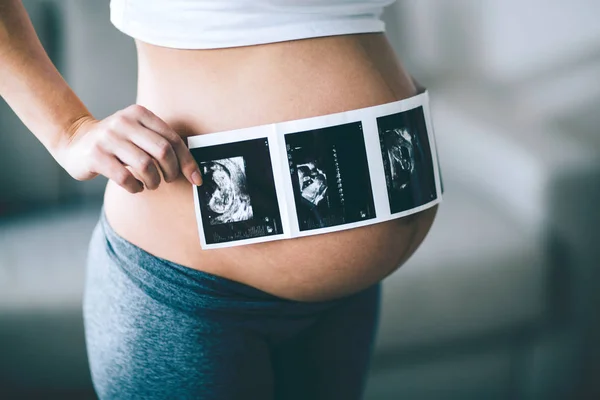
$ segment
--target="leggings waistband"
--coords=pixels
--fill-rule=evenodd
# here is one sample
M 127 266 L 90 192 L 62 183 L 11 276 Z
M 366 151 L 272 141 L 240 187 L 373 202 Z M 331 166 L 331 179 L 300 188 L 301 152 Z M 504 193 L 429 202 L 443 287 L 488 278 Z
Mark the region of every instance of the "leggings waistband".
M 339 303 L 344 299 L 316 302 L 303 302 L 284 299 L 248 285 L 203 271 L 194 269 L 154 256 L 118 235 L 110 225 L 103 210 L 92 242 L 103 239 L 106 252 L 114 264 L 134 282 L 139 288 L 152 297 L 162 302 L 189 312 L 225 311 L 249 314 L 284 314 L 288 316 L 322 311 Z

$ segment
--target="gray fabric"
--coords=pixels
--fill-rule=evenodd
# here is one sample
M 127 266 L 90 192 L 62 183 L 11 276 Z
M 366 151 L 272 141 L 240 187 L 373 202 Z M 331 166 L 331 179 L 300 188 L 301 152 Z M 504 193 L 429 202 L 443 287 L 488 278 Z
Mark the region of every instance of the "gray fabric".
M 103 214 L 95 230 L 90 244 L 84 301 L 84 316 L 87 348 L 94 386 L 101 399 L 292 399 L 339 399 L 349 400 L 361 398 L 377 325 L 380 294 L 380 285 L 376 285 L 358 294 L 334 301 L 310 303 L 285 300 L 243 284 L 157 258 L 121 238 L 110 228 Z

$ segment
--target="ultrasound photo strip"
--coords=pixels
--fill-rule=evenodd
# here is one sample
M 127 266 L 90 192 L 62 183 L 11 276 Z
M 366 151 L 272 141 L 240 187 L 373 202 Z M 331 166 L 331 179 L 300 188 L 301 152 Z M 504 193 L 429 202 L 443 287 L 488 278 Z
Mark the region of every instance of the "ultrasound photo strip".
M 300 237 L 344 230 L 386 221 L 415 213 L 440 203 L 442 199 L 442 184 L 429 109 L 428 94 L 424 92 L 416 96 L 392 103 L 339 113 L 236 130 L 188 137 L 188 145 L 202 172 L 204 185 L 193 188 L 196 216 L 202 249 L 210 249 Z

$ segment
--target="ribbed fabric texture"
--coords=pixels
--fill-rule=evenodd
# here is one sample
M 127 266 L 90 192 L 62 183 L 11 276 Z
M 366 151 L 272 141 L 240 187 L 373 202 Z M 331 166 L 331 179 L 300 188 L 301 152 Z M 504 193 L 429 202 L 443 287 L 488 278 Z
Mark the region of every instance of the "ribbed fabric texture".
M 396 0 L 182 0 L 111 0 L 111 21 L 120 30 L 126 34 L 142 41 L 160 46 L 185 49 L 205 49 L 244 46 L 316 37 L 373 32 L 384 32 L 385 26 L 380 18 L 383 8 Z
M 285 300 L 244 284 L 157 258 L 119 236 L 110 226 L 103 213 L 90 242 L 83 307 L 87 350 L 93 382 L 100 400 L 139 399 L 149 400 L 178 399 L 229 400 L 357 400 L 361 399 L 377 326 L 380 295 L 380 284 L 341 299 L 313 303 Z

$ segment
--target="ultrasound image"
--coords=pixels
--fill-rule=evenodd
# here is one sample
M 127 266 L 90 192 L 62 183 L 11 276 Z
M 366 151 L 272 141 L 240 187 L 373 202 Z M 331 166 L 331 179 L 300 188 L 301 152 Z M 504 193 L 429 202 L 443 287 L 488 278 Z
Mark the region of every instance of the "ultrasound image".
M 410 183 L 410 179 L 415 170 L 415 157 L 412 137 L 408 130 L 395 128 L 397 129 L 387 130 L 382 134 L 383 138 L 384 146 L 390 168 L 391 183 L 394 190 L 402 190 Z
M 316 167 L 316 162 L 313 162 L 297 165 L 297 169 L 301 194 L 302 197 L 311 203 L 316 206 L 324 199 L 327 191 L 327 176 L 323 171 Z
M 269 149 L 268 138 L 255 139 L 191 149 L 192 154 L 199 165 L 203 176 L 203 184 L 197 188 L 200 211 L 206 244 L 213 244 L 274 235 L 283 233 L 280 211 L 275 186 Z
M 411 110 L 383 117 L 377 118 L 380 142 L 384 165 L 390 208 L 392 213 L 405 211 L 427 203 L 435 199 L 437 195 L 436 191 L 432 156 L 422 106 Z
M 253 211 L 249 194 L 247 188 L 245 166 L 245 161 L 243 157 L 233 157 L 228 159 L 224 159 L 206 162 L 201 164 L 202 173 L 205 181 L 206 189 L 203 194 L 208 208 L 212 213 L 210 217 L 210 225 L 214 225 L 248 220 L 253 217 Z
M 285 139 L 299 228 L 302 231 L 340 225 L 375 218 L 375 212 L 368 165 L 361 122 L 355 122 L 342 125 L 302 132 L 286 134 Z

